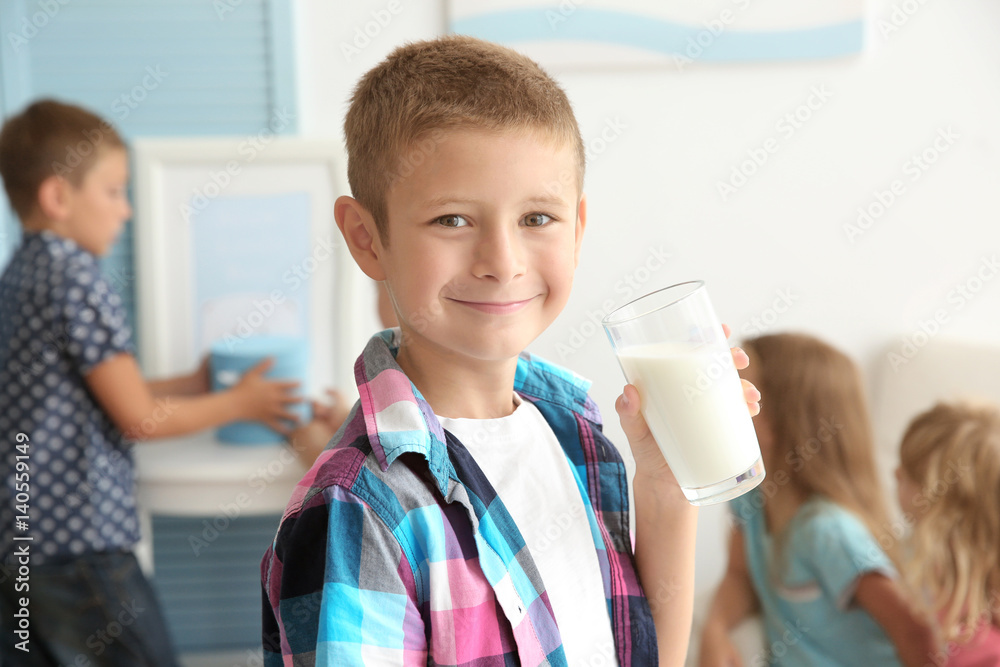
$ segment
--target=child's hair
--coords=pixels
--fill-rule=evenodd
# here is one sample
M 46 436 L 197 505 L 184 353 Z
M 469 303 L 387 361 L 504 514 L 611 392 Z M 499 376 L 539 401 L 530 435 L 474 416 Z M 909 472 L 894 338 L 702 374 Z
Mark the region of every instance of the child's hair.
M 22 222 L 27 220 L 36 206 L 39 187 L 48 178 L 55 175 L 66 177 L 74 186 L 80 186 L 84 177 L 106 150 L 125 147 L 124 141 L 110 124 L 98 116 L 82 108 L 52 100 L 41 100 L 33 103 L 18 114 L 9 118 L 0 132 L 0 175 L 12 207 Z
M 966 642 L 983 622 L 996 624 L 999 619 L 995 605 L 1000 602 L 1000 409 L 994 406 L 965 403 L 940 403 L 916 417 L 907 428 L 900 447 L 900 467 L 921 491 L 915 500 L 914 526 L 905 571 L 907 580 L 915 592 L 928 597 L 932 610 L 939 614 L 948 641 Z
M 773 478 L 782 470 L 792 486 L 805 496 L 820 495 L 853 513 L 862 520 L 876 539 L 888 522 L 888 515 L 875 464 L 872 430 L 861 373 L 854 362 L 844 354 L 812 336 L 788 333 L 767 335 L 745 341 L 743 346 L 758 374 L 763 409 L 773 435 L 774 455 L 768 465 L 768 474 Z
M 579 129 L 566 94 L 534 61 L 508 48 L 466 36 L 448 36 L 433 40 L 412 43 L 396 49 L 380 64 L 365 74 L 356 86 L 345 121 L 349 184 L 355 198 L 372 214 L 381 238 L 387 240 L 386 196 L 395 182 L 411 173 L 446 136 L 446 132 L 457 129 L 476 129 L 489 131 L 532 130 L 556 141 L 568 142 L 576 149 L 577 171 L 549 187 L 582 186 L 585 156 Z

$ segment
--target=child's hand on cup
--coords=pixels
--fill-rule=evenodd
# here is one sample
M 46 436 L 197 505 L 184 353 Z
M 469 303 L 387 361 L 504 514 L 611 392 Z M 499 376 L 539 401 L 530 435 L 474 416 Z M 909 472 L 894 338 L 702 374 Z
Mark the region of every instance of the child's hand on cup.
M 352 407 L 337 389 L 327 389 L 326 392 L 330 400 L 330 404 L 312 401 L 312 420 L 291 430 L 287 437 L 292 448 L 307 467 L 312 465 L 350 413 Z
M 302 398 L 291 393 L 300 386 L 298 381 L 269 380 L 263 376 L 274 364 L 273 358 L 268 358 L 246 371 L 236 385 L 231 389 L 238 402 L 238 418 L 261 422 L 278 432 L 287 436 L 291 429 L 287 424 L 298 425 L 299 417 L 287 409 L 292 405 L 302 402 Z
M 760 407 L 759 403 L 761 395 L 758 389 L 749 381 L 741 378 L 744 394 L 751 417 L 758 415 L 760 411 Z M 737 370 L 743 370 L 749 366 L 749 358 L 745 351 L 738 347 L 732 347 L 731 351 L 734 363 Z M 731 336 L 731 329 L 726 324 L 722 324 L 723 331 L 727 339 Z
M 630 445 L 636 465 L 636 474 L 655 479 L 677 483 L 647 425 L 639 410 L 640 399 L 636 387 L 631 384 L 627 384 L 615 405 L 621 424 Z M 741 379 L 745 399 L 751 416 L 756 416 L 760 410 L 759 402 L 762 397 L 754 385 L 745 379 Z M 741 348 L 733 347 L 731 353 L 737 370 L 741 370 L 749 366 L 749 357 Z M 731 334 L 731 329 L 723 323 L 722 328 L 727 339 Z

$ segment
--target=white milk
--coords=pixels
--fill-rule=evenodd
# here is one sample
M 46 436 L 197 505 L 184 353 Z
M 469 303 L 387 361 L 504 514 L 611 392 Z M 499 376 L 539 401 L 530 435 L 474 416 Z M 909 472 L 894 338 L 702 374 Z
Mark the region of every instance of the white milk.
M 706 487 L 745 472 L 761 455 L 738 375 L 727 348 L 694 347 L 671 343 L 631 347 L 618 355 L 626 376 L 639 390 L 643 415 L 680 485 L 686 488 Z

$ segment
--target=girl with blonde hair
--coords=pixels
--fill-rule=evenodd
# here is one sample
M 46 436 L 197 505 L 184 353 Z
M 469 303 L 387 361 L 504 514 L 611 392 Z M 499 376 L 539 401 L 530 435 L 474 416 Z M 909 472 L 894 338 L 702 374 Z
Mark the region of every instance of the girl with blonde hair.
M 914 524 L 903 563 L 904 576 L 917 597 L 939 621 L 948 646 L 935 656 L 935 664 L 951 667 L 982 667 L 1000 665 L 1000 489 L 1000 407 L 967 403 L 939 404 L 917 416 L 908 427 L 900 446 L 900 466 L 897 472 L 899 501 L 906 520 Z
M 762 613 L 767 636 L 765 650 L 752 658 L 750 665 L 896 666 L 924 666 L 936 647 L 931 625 L 910 609 L 890 554 L 892 539 L 882 539 L 887 513 L 875 466 L 870 424 L 860 372 L 847 356 L 813 336 L 776 333 L 744 342 L 751 364 L 742 376 L 757 386 L 764 399 L 754 423 L 768 477 L 759 487 L 730 503 L 734 521 L 727 572 L 716 593 L 702 634 L 701 667 L 727 667 L 744 664 L 727 634 L 754 610 Z

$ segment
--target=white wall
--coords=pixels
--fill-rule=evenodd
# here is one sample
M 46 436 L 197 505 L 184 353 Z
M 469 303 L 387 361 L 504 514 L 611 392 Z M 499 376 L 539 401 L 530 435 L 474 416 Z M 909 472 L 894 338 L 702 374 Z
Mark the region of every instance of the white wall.
M 985 341 L 1000 340 L 1000 275 L 985 284 L 968 302 L 953 289 L 974 279 L 984 260 L 1000 256 L 1000 106 L 1000 5 L 993 0 L 896 0 L 915 11 L 899 29 L 884 36 L 874 27 L 864 56 L 833 61 L 566 73 L 558 76 L 572 100 L 585 140 L 594 141 L 609 123 L 624 124 L 619 135 L 588 165 L 589 224 L 574 295 L 558 322 L 536 342 L 532 350 L 595 380 L 593 393 L 608 420 L 607 430 L 615 441 L 624 444 L 612 405 L 624 382 L 604 335 L 587 317 L 609 299 L 623 303 L 633 281 L 642 292 L 692 278 L 707 279 L 719 315 L 738 332 L 753 333 L 753 317 L 771 323 L 770 329 L 811 331 L 847 351 L 869 370 L 886 363 L 886 352 L 916 332 L 921 321 L 941 316 L 940 336 Z M 346 58 L 340 47 L 389 3 L 382 0 L 331 3 L 326 0 L 301 0 L 298 14 L 303 133 L 339 138 L 347 98 L 356 79 L 399 43 L 439 35 L 445 27 L 443 0 L 401 2 L 401 10 L 361 53 Z M 723 508 L 702 509 L 699 539 L 698 589 L 712 587 L 723 567 Z M 716 185 L 771 136 L 779 147 L 739 191 L 723 202 Z M 873 225 L 851 242 L 843 229 L 898 178 L 903 193 Z M 955 137 L 947 151 L 914 182 L 911 156 L 932 147 L 937 134 L 950 128 Z M 791 136 L 775 124 L 808 100 L 814 88 L 830 95 Z M 671 254 L 664 267 L 649 273 L 644 265 L 655 249 Z M 894 8 L 891 2 L 873 0 L 872 20 L 888 20 Z M 784 292 L 792 303 L 781 315 L 769 310 Z

